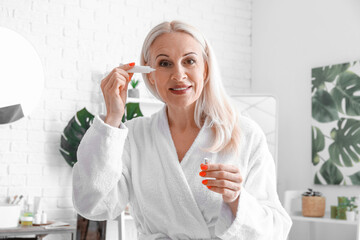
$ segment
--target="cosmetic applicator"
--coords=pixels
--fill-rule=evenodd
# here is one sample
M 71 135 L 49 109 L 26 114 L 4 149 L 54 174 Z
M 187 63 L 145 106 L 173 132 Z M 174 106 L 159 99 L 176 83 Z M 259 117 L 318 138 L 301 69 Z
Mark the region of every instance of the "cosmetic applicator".
M 149 66 L 137 66 L 135 65 L 134 67 L 126 71 L 129 73 L 149 73 L 156 70 L 157 69 L 154 69 Z M 122 66 L 125 64 L 120 63 L 119 67 L 120 66 Z

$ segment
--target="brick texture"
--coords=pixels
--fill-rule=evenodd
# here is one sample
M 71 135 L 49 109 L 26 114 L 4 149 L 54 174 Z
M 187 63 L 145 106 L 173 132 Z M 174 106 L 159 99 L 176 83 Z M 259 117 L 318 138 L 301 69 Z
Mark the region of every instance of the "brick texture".
M 152 1 L 142 0 L 18 0 L 0 0 L 0 25 L 16 31 L 28 39 L 38 52 L 44 68 L 45 80 L 42 102 L 37 106 L 32 115 L 10 126 L 0 126 L 0 200 L 4 201 L 9 197 L 18 194 L 43 197 L 45 202 L 44 207 L 51 219 L 71 218 L 75 220 L 76 214 L 71 201 L 71 169 L 59 153 L 60 139 L 62 131 L 72 116 L 79 110 L 84 107 L 94 114 L 99 114 L 102 110 L 103 99 L 99 84 L 105 73 L 111 70 L 121 62 L 125 63 L 135 61 L 138 65 L 142 43 L 148 31 L 157 24 L 163 21 L 176 19 L 185 21 L 199 28 L 212 44 L 220 66 L 225 86 L 229 94 L 248 92 L 251 87 L 251 20 L 252 0 L 194 0 L 156 0 Z M 45 239 L 59 239 L 49 237 Z M 141 75 L 136 76 L 139 80 Z

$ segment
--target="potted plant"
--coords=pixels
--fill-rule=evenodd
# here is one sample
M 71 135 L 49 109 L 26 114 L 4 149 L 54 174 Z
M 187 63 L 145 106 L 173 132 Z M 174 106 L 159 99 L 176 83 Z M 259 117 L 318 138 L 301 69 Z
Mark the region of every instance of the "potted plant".
M 303 193 L 302 196 L 302 213 L 304 217 L 323 217 L 325 213 L 325 197 L 322 196 L 322 193 L 314 191 L 308 187 L 308 191 Z
M 347 205 L 346 210 L 347 208 L 346 215 L 346 219 L 349 221 L 355 221 L 355 217 L 356 213 L 355 209 L 358 207 L 355 202 L 356 201 L 356 197 L 352 197 L 347 200 Z
M 139 89 L 135 88 L 138 86 L 139 82 L 139 80 L 133 79 L 132 78 L 130 83 L 132 87 L 133 88 L 129 88 L 128 91 L 128 97 L 133 98 L 139 98 L 140 94 Z

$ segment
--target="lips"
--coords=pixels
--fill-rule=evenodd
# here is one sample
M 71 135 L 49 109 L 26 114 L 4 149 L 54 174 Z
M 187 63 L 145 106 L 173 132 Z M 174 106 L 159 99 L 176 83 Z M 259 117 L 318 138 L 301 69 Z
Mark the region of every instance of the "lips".
M 170 90 L 177 91 L 182 91 L 187 89 L 191 87 L 191 85 L 189 86 L 184 85 L 182 86 L 175 86 L 174 88 L 170 88 Z
M 191 86 L 185 85 L 177 85 L 179 86 L 174 86 L 174 87 L 169 89 L 173 94 L 180 95 L 187 94 L 185 93 L 189 92 L 192 86 L 190 85 Z

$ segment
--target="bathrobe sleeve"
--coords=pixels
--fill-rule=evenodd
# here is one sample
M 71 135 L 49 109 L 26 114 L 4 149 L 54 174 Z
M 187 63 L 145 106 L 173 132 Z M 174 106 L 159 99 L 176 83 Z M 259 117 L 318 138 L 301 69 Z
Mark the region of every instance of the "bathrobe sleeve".
M 79 214 L 90 220 L 104 220 L 115 219 L 125 208 L 129 200 L 129 181 L 130 177 L 129 169 L 130 159 L 128 151 L 129 148 L 127 139 L 128 129 L 122 123 L 119 128 L 115 128 L 109 125 L 104 123 L 100 117 L 96 116 L 93 123 L 84 136 L 79 145 L 77 153 L 77 162 L 73 168 L 73 203 L 76 210 Z
M 286 240 L 292 224 L 291 219 L 281 204 L 279 200 L 276 188 L 276 180 L 275 165 L 271 154 L 268 149 L 266 138 L 262 130 L 255 124 L 251 124 L 251 133 L 242 141 L 246 141 L 247 148 L 250 149 L 249 160 L 247 175 L 243 182 L 239 200 L 238 208 L 236 216 L 231 225 L 221 234 L 216 234 L 222 239 L 255 240 Z M 220 215 L 220 219 L 230 219 L 227 215 L 232 214 L 228 206 L 226 209 L 223 205 Z

